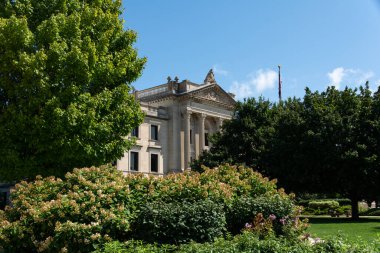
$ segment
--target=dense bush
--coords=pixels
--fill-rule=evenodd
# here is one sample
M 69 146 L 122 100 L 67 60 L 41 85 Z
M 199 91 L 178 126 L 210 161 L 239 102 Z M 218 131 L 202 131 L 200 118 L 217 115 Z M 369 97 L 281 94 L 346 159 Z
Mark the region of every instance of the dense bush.
M 313 201 L 309 202 L 309 207 L 315 209 L 337 209 L 339 207 L 339 203 L 336 201 L 330 200 L 327 200 L 323 201 Z
M 271 237 L 261 240 L 254 233 L 246 232 L 241 235 L 226 239 L 220 238 L 214 242 L 201 244 L 197 243 L 184 244 L 179 246 L 165 245 L 160 246 L 152 244 L 145 244 L 138 241 L 129 241 L 125 243 L 117 242 L 107 243 L 105 249 L 96 251 L 96 253 L 112 253 L 116 252 L 121 253 L 161 253 L 165 252 L 182 253 L 207 253 L 211 252 L 226 253 L 276 253 L 280 252 L 305 253 L 377 253 L 380 249 L 380 245 L 375 243 L 370 244 L 363 242 L 349 242 L 341 238 L 331 239 L 313 244 L 308 240 L 292 240 L 282 237 L 281 238 Z
M 322 201 L 335 201 L 339 203 L 339 206 L 350 206 L 351 204 L 351 200 L 346 198 L 321 198 L 319 199 L 313 198 L 311 199 L 299 199 L 295 202 L 299 205 L 303 205 L 301 206 L 307 207 L 309 204 L 309 202 Z
M 274 227 L 276 234 L 282 234 L 289 230 L 282 229 L 280 219 L 285 218 L 291 219 L 295 209 L 291 196 L 286 195 L 283 190 L 277 190 L 275 181 L 271 181 L 249 168 L 223 165 L 215 169 L 205 169 L 204 173 L 188 172 L 160 177 L 149 177 L 142 175 L 129 175 L 124 177 L 121 172 L 109 167 L 77 169 L 67 174 L 64 180 L 53 178 L 38 178 L 31 183 L 23 182 L 17 184 L 12 194 L 13 206 L 0 213 L 0 244 L 6 252 L 54 252 L 63 251 L 74 252 L 78 251 L 87 252 L 92 250 L 108 241 L 115 240 L 125 241 L 137 237 L 149 241 L 179 243 L 191 240 L 202 242 L 211 241 L 220 236 L 224 231 L 237 232 L 244 228 L 244 224 L 251 222 L 256 214 L 273 215 L 277 217 Z M 300 229 L 295 224 L 291 224 L 295 230 Z M 143 236 L 145 229 L 149 229 L 149 233 Z M 225 216 L 229 222 L 226 226 Z
M 222 236 L 226 226 L 225 215 L 222 205 L 214 203 L 210 200 L 201 200 L 194 202 L 186 202 L 188 201 L 166 203 L 161 201 L 155 201 L 151 203 L 147 203 L 141 210 L 138 217 L 135 222 L 136 226 L 132 228 L 134 232 L 133 237 L 149 242 L 176 244 L 188 242 L 192 240 L 199 242 L 211 241 L 215 238 Z
M 310 215 L 326 215 L 328 214 L 333 215 L 341 215 L 348 212 L 351 208 L 350 206 L 340 206 L 338 201 L 334 200 L 330 200 L 326 199 L 328 200 L 314 200 L 308 201 L 308 203 L 304 210 L 303 214 Z
M 219 217 L 215 224 L 202 222 L 194 218 L 181 227 L 175 224 L 181 221 L 177 218 L 182 215 L 185 220 L 187 216 L 181 209 L 191 208 L 188 212 L 200 211 L 197 206 L 200 200 L 210 200 L 223 206 L 221 210 L 227 219 L 227 230 L 234 234 L 239 233 L 246 223 L 251 221 L 256 214 L 261 213 L 268 216 L 272 214 L 278 216 L 277 224 L 283 218 L 290 218 L 294 212 L 295 207 L 290 196 L 286 195 L 282 189 L 276 190 L 276 180 L 271 181 L 249 168 L 226 165 L 222 165 L 215 169 L 204 168 L 204 173 L 186 172 L 182 174 L 172 174 L 160 179 L 153 180 L 147 179 L 137 179 L 134 175 L 127 178 L 132 194 L 139 190 L 139 194 L 151 192 L 150 201 L 140 207 L 141 211 L 133 226 L 140 231 L 137 238 L 151 241 L 171 243 L 187 241 L 191 239 L 197 241 L 209 241 L 226 229 L 225 223 L 222 227 L 216 228 L 222 224 Z M 213 219 L 220 216 L 218 207 L 208 216 L 203 214 L 202 219 Z M 195 203 L 196 207 L 182 207 L 184 202 Z M 279 223 L 274 231 L 278 234 L 284 233 Z M 144 232 L 149 227 L 154 235 Z M 191 221 L 196 228 L 187 228 Z M 189 235 L 193 237 L 181 237 L 182 233 Z M 170 232 L 168 227 L 177 228 Z M 179 238 L 170 238 L 172 234 Z M 184 229 L 180 233 L 178 229 Z M 203 235 L 208 232 L 208 236 Z M 190 230 L 194 232 L 189 234 Z

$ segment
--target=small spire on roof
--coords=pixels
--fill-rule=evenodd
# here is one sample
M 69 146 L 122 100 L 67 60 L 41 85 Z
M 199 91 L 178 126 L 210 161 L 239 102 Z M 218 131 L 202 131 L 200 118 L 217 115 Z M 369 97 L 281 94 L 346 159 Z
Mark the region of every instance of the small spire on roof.
M 213 71 L 213 69 L 210 69 L 207 75 L 206 76 L 205 81 L 204 79 L 204 84 L 210 83 L 212 84 L 216 83 Z

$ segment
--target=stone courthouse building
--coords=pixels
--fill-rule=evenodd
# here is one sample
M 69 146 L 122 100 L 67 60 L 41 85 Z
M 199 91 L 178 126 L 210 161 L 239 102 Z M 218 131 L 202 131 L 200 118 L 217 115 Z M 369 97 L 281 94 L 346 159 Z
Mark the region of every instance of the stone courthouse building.
M 135 96 L 140 102 L 142 110 L 145 114 L 145 118 L 143 123 L 130 134 L 136 138 L 136 144 L 129 151 L 125 152 L 124 157 L 117 161 L 117 168 L 125 173 L 135 172 L 150 173 L 158 175 L 162 175 L 171 172 L 179 172 L 189 168 L 189 163 L 194 159 L 198 157 L 203 150 L 209 149 L 210 145 L 207 137 L 219 130 L 224 120 L 227 120 L 231 118 L 235 104 L 234 95 L 223 90 L 216 82 L 212 70 L 210 70 L 202 84 L 197 84 L 187 80 L 179 81 L 177 77 L 173 80 L 169 77 L 167 83 L 143 90 L 135 92 Z

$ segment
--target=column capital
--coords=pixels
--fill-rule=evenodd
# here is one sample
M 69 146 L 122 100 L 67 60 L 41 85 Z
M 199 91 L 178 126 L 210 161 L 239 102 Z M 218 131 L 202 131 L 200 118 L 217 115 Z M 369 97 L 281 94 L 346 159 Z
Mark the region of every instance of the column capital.
M 187 119 L 190 119 L 192 114 L 192 112 L 190 111 L 186 111 L 186 115 L 185 113 Z
M 207 116 L 205 113 L 200 113 L 199 116 L 203 121 Z
M 217 118 L 217 124 L 218 130 L 220 130 L 223 124 L 224 119 L 222 118 Z
M 181 111 L 183 114 L 191 115 L 193 112 L 191 109 L 191 108 L 184 107 Z

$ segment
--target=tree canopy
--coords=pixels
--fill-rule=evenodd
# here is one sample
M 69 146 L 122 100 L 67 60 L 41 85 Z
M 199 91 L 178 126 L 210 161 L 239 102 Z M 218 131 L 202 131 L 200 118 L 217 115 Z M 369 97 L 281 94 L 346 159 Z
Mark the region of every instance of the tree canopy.
M 141 75 L 146 59 L 138 57 L 137 52 L 133 45 L 136 39 L 136 32 L 123 29 L 123 20 L 119 17 L 121 13 L 121 0 L 73 0 L 69 1 L 61 0 L 0 0 L 0 176 L 0 181 L 32 177 L 37 174 L 60 176 L 72 168 L 104 164 L 120 158 L 133 142 L 124 137 L 134 128 L 142 122 L 143 115 L 138 104 L 131 93 L 131 83 Z
M 203 163 L 208 166 L 213 166 L 225 162 L 244 164 L 250 166 L 267 175 L 278 178 L 279 184 L 289 190 L 296 192 L 325 193 L 338 193 L 351 199 L 353 204 L 352 214 L 355 219 L 358 215 L 357 202 L 362 199 L 375 200 L 379 198 L 380 166 L 380 124 L 379 103 L 380 91 L 372 94 L 367 85 L 358 90 L 347 88 L 339 90 L 329 86 L 324 92 L 313 92 L 307 88 L 303 100 L 292 98 L 277 104 L 262 99 L 256 100 L 252 98 L 238 104 L 232 119 L 224 124 L 221 132 L 211 138 L 213 145 L 209 152 L 202 155 L 199 160 L 193 163 L 193 168 L 197 170 L 201 169 L 199 165 Z

